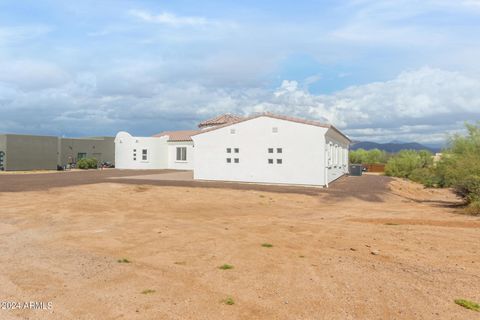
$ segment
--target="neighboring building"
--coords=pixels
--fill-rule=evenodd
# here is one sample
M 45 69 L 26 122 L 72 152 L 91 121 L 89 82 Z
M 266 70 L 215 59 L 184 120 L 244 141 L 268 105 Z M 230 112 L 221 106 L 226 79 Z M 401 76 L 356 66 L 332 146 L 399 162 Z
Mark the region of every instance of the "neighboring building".
M 333 126 L 314 121 L 265 113 L 247 117 L 229 115 L 223 115 L 199 124 L 200 130 L 164 132 L 152 137 L 133 137 L 125 132 L 120 132 L 115 139 L 116 167 L 123 169 L 194 169 L 194 179 L 284 184 L 315 185 L 324 186 L 348 172 L 348 151 L 350 139 Z
M 105 161 L 114 163 L 115 159 L 114 153 L 115 147 L 113 137 L 75 138 L 62 138 L 50 136 L 20 135 L 16 134 L 2 134 L 0 137 L 0 170 L 16 171 L 23 170 L 56 170 L 58 166 L 65 166 L 76 162 L 82 158 L 95 158 L 101 162 Z
M 98 162 L 108 162 L 114 164 L 115 162 L 115 148 L 114 137 L 88 137 L 84 138 L 59 138 L 58 164 L 62 166 L 74 163 L 83 158 L 94 158 L 98 160 Z
M 4 134 L 0 136 L 0 152 L 3 152 L 3 164 L 0 164 L 0 170 L 16 171 L 25 170 L 57 170 L 57 160 L 58 138 L 51 136 L 38 136 L 28 135 Z

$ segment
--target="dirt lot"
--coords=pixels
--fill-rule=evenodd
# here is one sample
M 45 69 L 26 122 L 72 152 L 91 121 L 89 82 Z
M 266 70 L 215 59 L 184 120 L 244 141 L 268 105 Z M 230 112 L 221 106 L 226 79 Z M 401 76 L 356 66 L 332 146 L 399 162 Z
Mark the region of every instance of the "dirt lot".
M 0 310 L 1 319 L 480 319 L 480 313 L 464 309 L 452 302 L 459 297 L 480 302 L 480 218 L 459 215 L 456 198 L 446 190 L 426 190 L 412 183 L 378 176 L 352 177 L 340 180 L 327 190 L 294 188 L 260 189 L 221 184 L 178 186 L 147 184 L 137 181 L 110 182 L 93 174 L 70 184 L 51 182 L 65 175 L 43 173 L 43 178 L 5 179 L 6 175 L 0 176 L 0 249 L 0 301 L 41 301 L 54 303 L 51 310 Z M 218 269 L 222 264 L 231 264 L 233 269 Z M 228 296 L 234 300 L 233 306 L 225 303 Z M 130 263 L 119 263 L 118 259 L 127 259 Z

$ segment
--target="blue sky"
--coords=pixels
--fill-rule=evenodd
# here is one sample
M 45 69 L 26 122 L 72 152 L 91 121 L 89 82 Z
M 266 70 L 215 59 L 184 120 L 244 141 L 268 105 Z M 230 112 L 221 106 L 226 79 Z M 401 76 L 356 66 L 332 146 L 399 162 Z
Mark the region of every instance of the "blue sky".
M 442 143 L 448 135 L 462 130 L 464 121 L 480 120 L 480 0 L 375 1 L 371 0 L 329 1 L 95 1 L 21 1 L 1 0 L 0 5 L 0 132 L 46 134 L 71 136 L 94 135 L 112 135 L 123 129 L 137 135 L 150 135 L 165 130 L 193 128 L 200 120 L 225 112 L 241 114 L 268 111 L 327 121 L 341 128 L 354 139 L 380 141 L 397 140 Z

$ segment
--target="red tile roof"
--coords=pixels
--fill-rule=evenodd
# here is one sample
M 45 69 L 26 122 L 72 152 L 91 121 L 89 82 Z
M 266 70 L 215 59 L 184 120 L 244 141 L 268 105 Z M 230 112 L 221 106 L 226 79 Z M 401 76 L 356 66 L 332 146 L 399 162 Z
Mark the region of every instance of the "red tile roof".
M 244 117 L 239 116 L 227 113 L 216 117 L 211 119 L 206 120 L 202 122 L 197 127 L 202 128 L 214 126 L 223 125 L 239 121 L 240 120 L 244 119 Z
M 335 131 L 347 139 L 351 142 L 351 141 L 348 137 L 335 127 L 333 125 L 329 124 L 322 123 L 317 121 L 300 118 L 294 117 L 275 114 L 267 112 L 262 113 L 258 113 L 248 117 L 243 118 L 241 117 L 236 121 L 228 123 L 207 129 L 201 130 L 191 136 L 200 134 L 218 129 L 224 127 L 253 119 L 260 117 L 268 117 L 283 120 L 315 126 L 327 128 L 331 129 Z
M 192 141 L 191 136 L 195 134 L 200 132 L 200 130 L 184 130 L 180 131 L 165 131 L 155 135 L 152 136 L 155 137 L 160 137 L 167 136 L 169 137 L 168 141 Z

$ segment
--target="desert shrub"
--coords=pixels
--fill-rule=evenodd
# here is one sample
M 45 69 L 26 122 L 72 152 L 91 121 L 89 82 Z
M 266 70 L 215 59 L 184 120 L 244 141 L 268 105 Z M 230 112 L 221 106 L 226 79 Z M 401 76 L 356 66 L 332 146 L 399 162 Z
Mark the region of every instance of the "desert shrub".
M 480 215 L 480 200 L 475 200 L 475 201 L 468 203 L 470 204 L 466 207 L 465 212 L 470 215 Z
M 480 176 L 474 175 L 470 175 L 456 182 L 454 186 L 454 189 L 457 194 L 464 198 L 469 202 L 480 201 Z
M 456 134 L 450 140 L 450 145 L 441 160 L 436 166 L 435 170 L 439 180 L 440 186 L 445 187 L 453 187 L 456 193 L 465 199 L 467 203 L 472 205 L 473 210 L 478 204 L 471 204 L 480 200 L 480 121 L 476 125 L 466 124 L 468 134 L 464 136 Z
M 93 158 L 85 158 L 77 161 L 77 168 L 82 169 L 90 169 L 97 168 L 97 160 Z
M 373 164 L 386 163 L 388 158 L 388 154 L 384 151 L 377 149 L 368 150 L 361 149 L 350 151 L 349 154 L 349 159 L 350 163 L 363 164 Z
M 405 178 L 409 178 L 413 171 L 417 169 L 427 168 L 433 164 L 432 154 L 428 151 L 424 150 L 420 151 L 410 150 L 402 150 L 395 155 L 389 159 L 385 167 L 385 175 Z M 421 173 L 417 171 L 417 177 Z
M 412 171 L 409 175 L 408 178 L 413 181 L 420 183 L 426 186 L 427 187 L 433 187 L 438 186 L 438 179 L 433 168 L 429 167 L 430 168 L 417 168 Z

